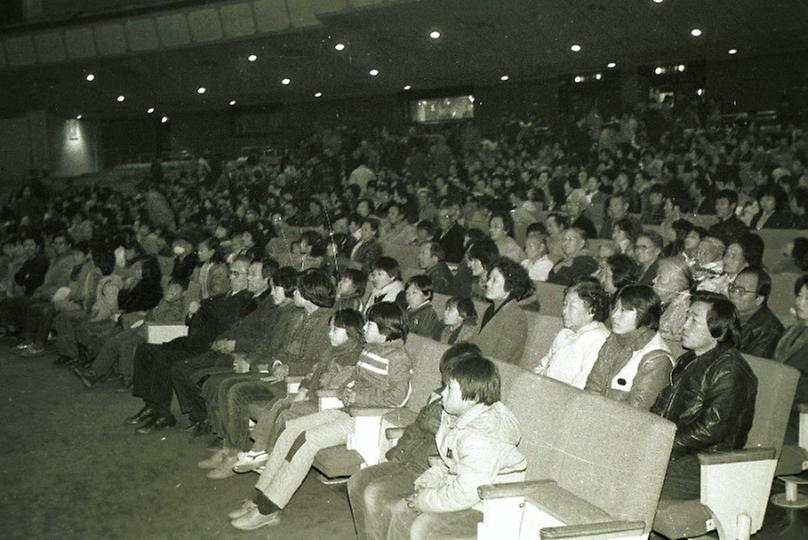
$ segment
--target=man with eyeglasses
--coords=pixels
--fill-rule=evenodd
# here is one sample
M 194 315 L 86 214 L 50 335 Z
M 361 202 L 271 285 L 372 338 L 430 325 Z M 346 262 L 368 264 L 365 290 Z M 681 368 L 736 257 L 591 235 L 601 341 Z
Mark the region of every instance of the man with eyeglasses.
M 664 242 L 660 234 L 654 231 L 643 231 L 637 238 L 634 248 L 635 254 L 635 258 L 640 267 L 640 284 L 652 286 L 655 278 L 658 272 L 658 263 Z
M 739 350 L 744 353 L 766 358 L 772 358 L 777 344 L 784 331 L 784 327 L 768 306 L 767 302 L 771 289 L 771 278 L 761 267 L 748 267 L 739 273 L 728 289 L 729 297 L 738 310 L 740 322 L 740 337 Z

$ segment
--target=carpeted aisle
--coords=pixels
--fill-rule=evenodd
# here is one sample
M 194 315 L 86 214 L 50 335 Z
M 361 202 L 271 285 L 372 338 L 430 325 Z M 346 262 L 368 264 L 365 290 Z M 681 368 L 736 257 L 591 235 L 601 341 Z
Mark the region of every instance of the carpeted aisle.
M 52 367 L 53 354 L 25 360 L 9 352 L 6 345 L 0 345 L 0 525 L 0 538 L 58 538 L 62 539 L 127 538 L 273 538 L 296 539 L 327 538 L 331 540 L 355 538 L 349 508 L 343 486 L 325 486 L 310 475 L 287 509 L 282 524 L 252 532 L 240 532 L 231 527 L 226 515 L 252 493 L 257 476 L 252 473 L 218 481 L 208 480 L 195 464 L 209 455 L 204 439 L 190 439 L 180 426 L 147 436 L 139 435 L 121 421 L 138 410 L 140 401 L 128 395 L 115 393 L 112 384 L 102 384 L 88 392 L 67 369 Z

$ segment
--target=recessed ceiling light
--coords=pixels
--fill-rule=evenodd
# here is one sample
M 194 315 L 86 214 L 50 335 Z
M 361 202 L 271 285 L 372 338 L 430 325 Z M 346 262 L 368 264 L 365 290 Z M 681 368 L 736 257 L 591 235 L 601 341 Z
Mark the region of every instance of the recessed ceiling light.
M 615 68 L 616 67 L 616 63 L 614 62 L 609 62 L 607 65 L 608 68 L 611 69 Z
M 345 45 L 342 43 L 337 43 L 334 48 L 338 51 L 342 51 L 345 49 Z
M 94 74 L 91 73 L 86 76 L 86 80 L 89 82 L 91 82 L 93 81 L 95 77 Z
M 323 96 L 322 92 L 316 92 L 314 95 L 315 98 L 319 98 Z
M 374 68 L 369 71 L 369 74 L 374 77 L 379 75 L 379 70 Z
M 702 96 L 704 93 L 704 89 L 702 88 L 698 88 L 696 92 L 698 96 Z
M 165 124 L 166 123 L 168 122 L 169 118 L 167 116 L 163 116 L 161 119 L 161 123 Z
M 684 72 L 686 68 L 687 67 L 683 64 L 679 64 L 676 69 L 680 72 Z
M 436 40 L 440 38 L 441 37 L 441 33 L 439 31 L 435 30 L 434 30 L 430 32 L 429 37 L 434 40 Z
M 154 113 L 155 110 L 154 107 L 151 107 L 146 110 L 147 114 L 150 114 Z
M 509 80 L 509 76 L 507 75 L 502 75 L 500 78 L 501 81 L 507 81 Z
M 656 67 L 654 71 L 655 74 L 657 75 L 661 75 L 663 72 L 663 68 L 661 67 Z
M 233 106 L 237 104 L 236 100 L 231 100 L 229 103 L 230 106 Z
M 288 78 L 285 78 L 281 80 L 281 84 L 285 85 L 289 85 L 291 82 L 292 81 Z
M 246 58 L 251 62 L 255 62 L 257 59 L 258 58 L 257 55 L 253 54 L 251 54 Z
M 117 98 L 118 103 L 126 101 L 125 100 L 125 96 L 121 95 L 120 94 Z
M 734 48 L 728 50 L 728 54 L 733 55 L 737 54 L 738 50 Z
M 83 116 L 84 115 L 78 114 L 76 117 L 77 120 L 81 120 Z
M 597 80 L 601 80 L 602 78 L 602 74 L 600 73 L 596 73 L 595 75 L 595 79 Z
M 572 46 L 571 44 L 570 50 L 573 52 L 580 52 L 582 48 L 579 44 L 573 44 Z
M 206 88 L 205 87 L 201 87 L 197 89 L 197 93 L 200 94 L 204 94 L 206 92 Z
M 702 34 L 702 30 L 698 28 L 693 28 L 690 33 L 694 37 L 700 37 Z
M 407 91 L 411 90 L 412 86 L 408 84 L 403 87 L 404 90 Z
M 574 77 L 574 81 L 575 83 L 579 83 L 583 82 L 583 77 L 579 75 Z
M 654 3 L 660 4 L 664 1 L 662 0 L 653 0 Z

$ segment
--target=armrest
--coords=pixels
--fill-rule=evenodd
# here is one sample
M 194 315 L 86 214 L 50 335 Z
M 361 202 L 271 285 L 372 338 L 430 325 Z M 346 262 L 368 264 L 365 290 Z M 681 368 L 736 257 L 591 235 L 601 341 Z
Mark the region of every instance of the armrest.
M 392 427 L 385 430 L 385 435 L 388 440 L 398 439 L 398 438 L 402 437 L 404 432 L 405 428 L 397 427 Z
M 302 376 L 287 376 L 284 381 L 288 384 L 299 384 L 306 377 Z
M 772 448 L 752 448 L 733 451 L 712 453 L 704 453 L 698 454 L 698 458 L 700 465 L 713 465 L 759 461 L 776 459 L 776 450 Z
M 384 415 L 392 409 L 390 408 L 375 408 L 353 407 L 349 407 L 345 410 L 353 417 L 380 417 Z
M 808 414 L 808 403 L 801 403 L 797 405 L 798 410 L 800 414 Z
M 590 524 L 553 527 L 546 527 L 540 530 L 540 537 L 543 539 L 552 539 L 575 538 L 581 537 L 590 538 L 594 536 L 601 536 L 605 538 L 615 537 L 640 536 L 643 532 L 645 528 L 645 523 L 641 521 L 611 521 Z M 623 533 L 634 533 L 629 536 Z
M 318 398 L 322 397 L 323 398 L 334 398 L 338 397 L 337 392 L 336 390 L 320 389 L 322 390 L 317 390 L 316 394 Z
M 285 379 L 287 394 L 297 394 L 299 391 L 301 383 L 305 377 L 303 376 L 287 376 Z
M 536 487 L 549 484 L 554 484 L 556 481 L 547 479 L 548 480 L 533 480 L 478 486 L 478 494 L 482 500 L 523 496 L 527 494 Z

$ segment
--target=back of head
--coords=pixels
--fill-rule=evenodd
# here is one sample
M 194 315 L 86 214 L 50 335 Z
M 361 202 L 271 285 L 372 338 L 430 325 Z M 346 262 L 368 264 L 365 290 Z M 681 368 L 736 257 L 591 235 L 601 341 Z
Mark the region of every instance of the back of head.
M 366 317 L 368 322 L 372 322 L 376 324 L 380 333 L 386 337 L 387 341 L 398 339 L 406 340 L 409 331 L 408 320 L 405 312 L 399 305 L 394 302 L 380 302 L 371 306 L 368 310 Z
M 475 401 L 487 405 L 491 405 L 500 400 L 501 388 L 501 379 L 496 365 L 491 360 L 475 354 L 458 360 L 452 368 L 448 378 L 456 380 L 461 390 L 462 399 Z

